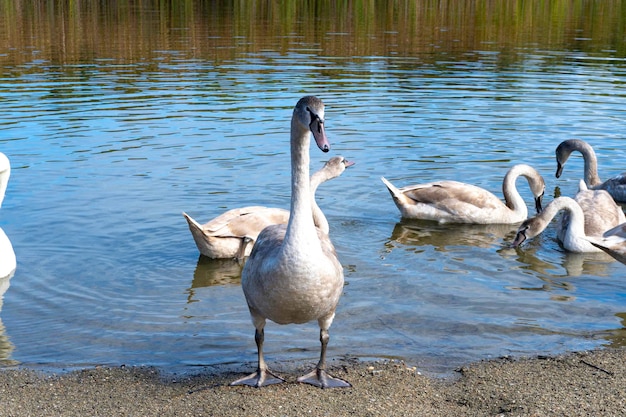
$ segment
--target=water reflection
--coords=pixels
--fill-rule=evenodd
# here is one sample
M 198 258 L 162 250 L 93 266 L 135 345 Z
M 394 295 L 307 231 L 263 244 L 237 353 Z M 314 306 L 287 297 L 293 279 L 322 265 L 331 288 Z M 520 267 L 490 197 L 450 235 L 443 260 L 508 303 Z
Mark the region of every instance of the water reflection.
M 387 246 L 391 249 L 394 245 L 389 242 L 395 242 L 411 246 L 422 246 L 427 245 L 434 246 L 437 250 L 444 251 L 450 246 L 472 246 L 484 248 L 489 248 L 500 245 L 503 240 L 507 240 L 514 235 L 517 229 L 517 225 L 497 224 L 482 225 L 462 224 L 440 224 L 436 222 L 407 219 L 403 219 L 395 225 Z
M 2 322 L 1 316 L 0 318 L 0 366 L 15 365 L 16 361 L 10 359 L 12 353 L 14 349 L 14 347 L 6 333 L 6 329 Z M 10 285 L 10 280 L 14 273 L 12 273 L 6 277 L 0 278 L 0 314 L 2 313 L 2 309 L 4 296 Z
M 232 259 L 211 259 L 200 254 L 194 271 L 192 283 L 188 290 L 188 303 L 199 301 L 195 297 L 195 289 L 213 286 L 231 286 L 240 284 L 241 274 L 243 265 Z

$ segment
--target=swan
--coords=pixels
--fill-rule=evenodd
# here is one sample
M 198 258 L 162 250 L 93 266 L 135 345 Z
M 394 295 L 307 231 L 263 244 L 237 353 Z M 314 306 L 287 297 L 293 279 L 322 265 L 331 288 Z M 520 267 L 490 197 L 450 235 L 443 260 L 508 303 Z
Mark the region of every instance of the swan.
M 8 277 L 10 275 L 16 270 L 16 257 L 11 243 L 8 237 L 0 227 L 0 278 Z M 4 198 L 11 171 L 10 162 L 7 156 L 0 152 L 0 208 Z
M 231 385 L 247 385 L 258 387 L 285 381 L 269 370 L 263 355 L 264 329 L 267 318 L 279 324 L 302 323 L 317 320 L 320 330 L 321 352 L 319 362 L 313 371 L 298 378 L 298 382 L 307 383 L 324 388 L 352 386 L 346 381 L 330 376 L 326 371 L 326 352 L 329 339 L 329 331 L 344 284 L 343 270 L 329 236 L 316 228 L 313 219 L 309 175 L 309 161 L 310 132 L 312 133 L 318 147 L 326 153 L 331 148 L 324 129 L 324 105 L 318 97 L 307 96 L 300 99 L 294 109 L 291 122 L 290 152 L 291 156 L 291 194 L 290 217 L 287 225 L 282 224 L 269 226 L 260 233 L 242 272 L 242 287 L 255 329 L 255 339 L 258 355 L 258 367 L 255 373 L 232 382 Z
M 586 238 L 591 242 L 591 244 L 607 253 L 620 262 L 626 264 L 626 223 L 623 223 L 607 231 L 600 237 L 590 237 Z
M 226 258 L 236 258 L 240 260 L 248 256 L 258 235 L 266 227 L 273 224 L 287 224 L 289 217 L 289 210 L 259 206 L 249 206 L 229 210 L 206 223 L 203 226 L 186 213 L 182 213 L 187 222 L 197 247 L 201 254 L 213 259 Z M 340 176 L 346 168 L 355 164 L 341 156 L 335 156 L 326 162 L 323 167 L 312 175 L 310 181 L 314 221 L 316 226 L 327 234 L 329 233 L 329 225 L 323 213 L 317 204 L 315 198 L 316 190 L 321 183 Z
M 503 180 L 503 192 L 506 204 L 492 193 L 480 187 L 456 181 L 440 181 L 409 186 L 398 189 L 383 177 L 381 179 L 387 187 L 403 218 L 412 219 L 433 220 L 442 223 L 499 224 L 512 224 L 521 222 L 528 217 L 528 209 L 523 199 L 517 190 L 515 184 L 517 178 L 522 175 L 527 179 L 535 199 L 535 207 L 537 212 L 541 212 L 541 202 L 545 189 L 545 183 L 541 175 L 533 168 L 525 164 L 517 164 L 509 169 Z
M 517 247 L 525 241 L 538 235 L 544 231 L 552 220 L 561 210 L 565 210 L 566 214 L 557 228 L 557 238 L 567 251 L 580 253 L 589 252 L 601 252 L 601 250 L 590 243 L 589 238 L 600 237 L 608 229 L 613 227 L 623 221 L 624 215 L 609 194 L 603 190 L 595 190 L 590 194 L 577 195 L 577 200 L 564 196 L 556 198 L 545 207 L 542 212 L 522 223 L 518 230 L 512 246 Z M 619 209 L 619 213 L 616 213 L 613 205 Z
M 597 158 L 592 146 L 583 140 L 575 139 L 571 139 L 563 141 L 559 144 L 555 151 L 557 164 L 556 178 L 560 178 L 565 164 L 572 152 L 577 151 L 582 154 L 584 161 L 584 180 L 590 189 L 599 190 L 606 190 L 617 202 L 626 202 L 626 172 L 602 182 L 598 174 Z

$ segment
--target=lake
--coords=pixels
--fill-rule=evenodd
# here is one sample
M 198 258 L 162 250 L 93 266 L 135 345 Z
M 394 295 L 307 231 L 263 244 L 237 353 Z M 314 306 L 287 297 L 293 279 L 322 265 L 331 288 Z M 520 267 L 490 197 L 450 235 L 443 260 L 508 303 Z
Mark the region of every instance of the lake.
M 503 176 L 514 163 L 529 163 L 542 173 L 547 185 L 544 205 L 558 195 L 574 195 L 583 172 L 582 157 L 574 153 L 558 180 L 554 150 L 566 138 L 586 139 L 598 154 L 600 175 L 604 179 L 624 171 L 626 102 L 626 6 L 621 2 L 393 2 L 291 2 L 285 5 L 218 2 L 58 2 L 5 2 L 0 9 L 0 150 L 12 160 L 12 174 L 0 215 L 0 225 L 12 241 L 19 263 L 0 304 L 0 363 L 55 371 L 100 365 L 150 365 L 178 373 L 227 363 L 246 373 L 256 365 L 254 331 L 240 285 L 240 265 L 230 260 L 211 260 L 200 256 L 182 214 L 183 210 L 203 223 L 231 208 L 253 205 L 290 207 L 289 128 L 292 109 L 299 98 L 312 93 L 326 102 L 326 130 L 332 147 L 328 155 L 311 148 L 311 170 L 319 169 L 327 159 L 338 154 L 357 162 L 339 178 L 322 185 L 317 194 L 345 273 L 346 285 L 330 334 L 328 358 L 400 358 L 431 374 L 445 375 L 466 362 L 508 355 L 521 356 L 626 346 L 626 266 L 600 254 L 569 254 L 558 245 L 554 224 L 538 238 L 517 249 L 510 248 L 517 226 L 465 226 L 402 220 L 380 176 L 400 186 L 445 179 L 459 180 L 483 187 L 500 196 Z M 280 326 L 269 322 L 264 346 L 269 364 L 291 360 L 315 363 L 319 357 L 318 324 Z M 525 180 L 516 184 L 533 212 L 532 198 Z

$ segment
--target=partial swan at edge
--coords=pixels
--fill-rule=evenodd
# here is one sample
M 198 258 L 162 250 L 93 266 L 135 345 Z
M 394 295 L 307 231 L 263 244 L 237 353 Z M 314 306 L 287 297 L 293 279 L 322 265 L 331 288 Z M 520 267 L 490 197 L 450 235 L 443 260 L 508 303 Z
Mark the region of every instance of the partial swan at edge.
M 4 231 L 0 227 L 0 278 L 8 277 L 10 275 L 16 270 L 16 258 L 14 250 L 9 238 Z M 2 204 L 8 184 L 11 171 L 10 161 L 6 155 L 0 152 L 0 208 Z

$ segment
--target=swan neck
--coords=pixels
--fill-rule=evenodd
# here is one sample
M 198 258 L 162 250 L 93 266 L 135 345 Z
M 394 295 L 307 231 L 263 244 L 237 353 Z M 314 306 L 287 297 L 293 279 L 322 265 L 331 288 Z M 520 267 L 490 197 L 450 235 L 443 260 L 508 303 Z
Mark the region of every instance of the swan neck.
M 311 190 L 309 172 L 310 157 L 309 153 L 310 137 L 310 132 L 307 130 L 302 130 L 292 119 L 291 148 L 291 201 L 290 216 L 287 229 L 286 238 L 286 242 L 291 242 L 301 236 L 316 232 L 313 219 L 311 198 Z
M 504 178 L 502 188 L 504 198 L 507 207 L 515 212 L 524 214 L 524 217 L 527 217 L 528 211 L 526 204 L 516 187 L 516 181 L 519 176 L 524 174 L 520 173 L 517 169 L 513 168 L 507 172 Z
M 589 144 L 577 142 L 575 150 L 577 150 L 582 154 L 584 162 L 584 178 L 587 185 L 591 187 L 601 184 L 601 181 L 598 174 L 597 157 L 593 149 Z

